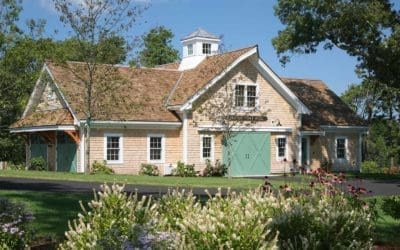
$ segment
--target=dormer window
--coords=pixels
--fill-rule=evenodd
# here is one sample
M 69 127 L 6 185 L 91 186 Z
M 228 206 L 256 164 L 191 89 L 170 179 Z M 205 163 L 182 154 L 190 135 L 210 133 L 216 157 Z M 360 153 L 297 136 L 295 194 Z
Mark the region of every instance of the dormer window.
M 202 50 L 203 54 L 211 54 L 211 44 L 209 43 L 203 43 L 202 46 Z
M 188 55 L 193 55 L 193 44 L 189 44 L 187 45 Z

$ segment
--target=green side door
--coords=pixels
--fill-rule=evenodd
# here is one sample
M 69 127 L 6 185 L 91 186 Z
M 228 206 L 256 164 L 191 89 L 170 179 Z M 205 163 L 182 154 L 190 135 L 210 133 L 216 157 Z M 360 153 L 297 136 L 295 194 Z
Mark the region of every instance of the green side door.
M 227 141 L 224 146 L 223 155 L 224 163 L 228 165 L 230 160 L 230 176 L 263 176 L 269 174 L 271 169 L 270 152 L 270 133 L 266 132 L 238 132 Z
M 57 136 L 57 171 L 60 172 L 76 172 L 77 158 L 76 154 L 77 152 L 77 146 L 73 140 L 67 135 L 63 133 L 58 133 Z
M 31 153 L 30 151 L 31 159 L 40 157 L 44 159 L 46 163 L 46 168 L 48 168 L 48 153 L 47 149 L 48 147 L 46 141 L 40 136 L 36 135 L 32 135 L 31 138 L 31 143 L 30 147 Z

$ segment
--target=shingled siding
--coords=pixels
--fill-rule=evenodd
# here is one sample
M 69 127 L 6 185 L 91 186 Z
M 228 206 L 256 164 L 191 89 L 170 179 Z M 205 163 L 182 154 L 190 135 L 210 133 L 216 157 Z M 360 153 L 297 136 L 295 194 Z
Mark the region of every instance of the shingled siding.
M 63 108 L 63 107 L 57 95 L 53 89 L 52 85 L 53 84 L 49 82 L 46 86 L 42 95 L 40 98 L 39 102 L 36 109 L 42 111 L 59 109 Z
M 297 158 L 298 153 L 298 149 L 295 142 L 298 140 L 297 133 L 300 123 L 299 117 L 296 115 L 296 111 L 274 88 L 257 70 L 247 59 L 241 63 L 225 76 L 216 86 L 208 96 L 211 98 L 217 98 L 221 96 L 221 92 L 225 92 L 225 84 L 233 85 L 236 81 L 237 84 L 244 83 L 257 83 L 258 87 L 258 101 L 261 114 L 267 116 L 269 120 L 254 123 L 248 126 L 249 128 L 254 127 L 275 127 L 278 120 L 282 127 L 289 127 L 293 131 L 289 133 L 271 133 L 271 173 L 282 173 L 286 167 L 287 171 L 291 165 L 292 160 Z M 196 164 L 196 169 L 201 170 L 205 167 L 204 163 L 200 161 L 200 133 L 198 130 L 199 126 L 212 125 L 212 121 L 208 120 L 204 107 L 207 107 L 207 100 L 194 110 L 193 117 L 189 123 L 188 139 L 190 143 L 188 150 L 188 162 Z M 287 136 L 288 142 L 288 156 L 287 163 L 282 162 L 276 158 L 276 136 L 283 135 Z M 221 140 L 215 140 L 215 159 L 222 159 L 222 149 Z M 197 112 L 200 110 L 204 112 Z M 259 113 L 254 115 L 261 115 Z
M 311 167 L 313 170 L 322 166 L 320 165 L 330 161 L 332 165 L 332 170 L 337 171 L 354 171 L 359 170 L 360 161 L 358 153 L 359 147 L 363 146 L 359 144 L 359 133 L 326 133 L 326 136 L 315 137 L 311 141 Z M 346 160 L 340 160 L 336 159 L 336 137 L 347 137 L 347 155 Z
M 123 164 L 108 164 L 116 173 L 127 174 L 138 174 L 141 163 L 148 163 L 147 156 L 147 134 L 163 134 L 165 141 L 165 159 L 164 163 L 156 164 L 162 173 L 165 165 L 170 164 L 176 164 L 176 162 L 182 159 L 182 141 L 179 130 L 155 130 L 123 129 L 113 130 L 109 129 L 105 130 L 101 129 L 93 129 L 91 140 L 91 160 L 92 162 L 96 160 L 101 162 L 105 159 L 104 152 L 104 133 L 114 133 L 123 135 Z

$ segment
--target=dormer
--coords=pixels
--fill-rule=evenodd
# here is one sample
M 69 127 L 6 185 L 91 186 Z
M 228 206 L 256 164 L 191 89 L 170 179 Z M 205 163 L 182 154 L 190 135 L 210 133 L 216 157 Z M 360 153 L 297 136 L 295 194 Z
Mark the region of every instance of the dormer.
M 206 56 L 210 55 L 217 54 L 219 49 L 220 38 L 217 36 L 206 31 L 206 30 L 200 28 L 180 40 L 183 45 L 182 60 L 180 65 L 179 70 L 185 70 L 195 68 Z

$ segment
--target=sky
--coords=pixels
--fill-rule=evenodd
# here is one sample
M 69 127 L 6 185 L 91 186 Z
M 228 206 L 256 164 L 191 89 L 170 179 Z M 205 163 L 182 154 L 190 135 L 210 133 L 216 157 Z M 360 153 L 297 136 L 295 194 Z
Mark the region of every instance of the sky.
M 339 95 L 344 92 L 350 83 L 359 83 L 360 81 L 355 72 L 356 59 L 349 56 L 343 51 L 336 49 L 326 51 L 322 49 L 318 50 L 316 54 L 306 55 L 293 55 L 290 62 L 284 68 L 280 63 L 271 41 L 284 26 L 280 22 L 274 15 L 273 7 L 276 1 L 274 0 L 157 0 L 131 0 L 141 4 L 145 3 L 151 5 L 142 15 L 132 30 L 132 37 L 140 36 L 154 27 L 162 25 L 170 29 L 174 33 L 173 46 L 181 52 L 182 48 L 180 39 L 189 34 L 200 27 L 216 35 L 223 35 L 226 49 L 233 50 L 258 44 L 260 55 L 269 66 L 280 76 L 323 80 L 334 91 Z M 56 39 L 65 39 L 68 35 L 67 29 L 60 23 L 57 13 L 53 8 L 51 0 L 24 0 L 23 5 L 24 10 L 21 14 L 21 22 L 29 18 L 42 18 L 47 20 L 46 34 Z M 59 30 L 56 35 L 53 30 Z M 81 0 L 70 0 L 77 2 Z

